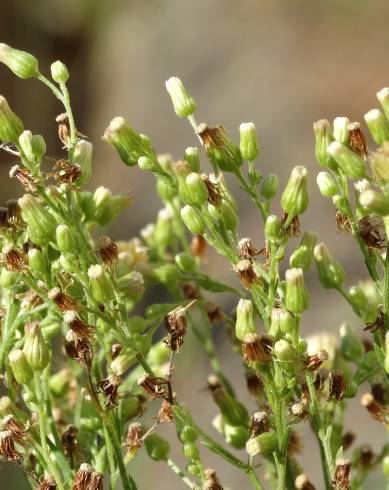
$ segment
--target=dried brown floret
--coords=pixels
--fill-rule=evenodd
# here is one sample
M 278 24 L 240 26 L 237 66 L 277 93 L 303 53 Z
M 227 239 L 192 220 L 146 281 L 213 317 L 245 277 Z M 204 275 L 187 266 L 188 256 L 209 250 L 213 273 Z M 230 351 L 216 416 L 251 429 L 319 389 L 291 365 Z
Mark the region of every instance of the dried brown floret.
M 248 333 L 244 338 L 242 345 L 242 349 L 244 358 L 247 363 L 253 362 L 266 363 L 270 362 L 272 358 L 271 354 L 272 346 L 272 341 L 270 337 L 266 336 L 259 336 L 255 333 Z
M 106 406 L 113 407 L 117 406 L 118 388 L 121 383 L 121 378 L 115 374 L 111 374 L 106 378 L 98 382 L 97 386 L 99 390 L 104 395 L 105 401 Z
M 350 490 L 350 483 L 351 461 L 348 459 L 343 458 L 336 461 L 336 465 L 334 479 L 334 484 L 336 489 L 343 490 Z
M 383 222 L 381 218 L 375 215 L 368 215 L 358 221 L 358 230 L 359 234 L 363 241 L 369 249 L 375 249 L 380 251 L 384 250 L 385 246 L 385 230 Z
M 334 398 L 338 401 L 342 400 L 344 398 L 344 394 L 346 387 L 345 381 L 344 377 L 342 373 L 337 371 L 333 371 L 329 373 L 330 387 L 330 398 Z
M 19 181 L 19 182 L 24 188 L 28 192 L 35 192 L 37 189 L 37 184 L 36 180 L 32 177 L 31 172 L 25 168 L 20 168 L 17 164 L 11 168 L 9 174 L 10 178 L 14 178 Z
M 104 264 L 111 266 L 115 264 L 118 259 L 118 248 L 116 243 L 111 240 L 108 236 L 103 236 L 98 239 L 98 244 L 100 256 Z
M 361 129 L 360 123 L 356 122 L 352 122 L 354 123 L 349 124 L 348 128 L 349 132 L 349 140 L 348 145 L 351 150 L 360 156 L 364 159 L 366 159 L 368 154 L 368 149 L 366 139 Z
M 247 290 L 251 289 L 253 284 L 258 281 L 258 277 L 254 269 L 251 260 L 243 259 L 238 262 L 233 268 L 233 269 L 237 274 L 244 288 Z

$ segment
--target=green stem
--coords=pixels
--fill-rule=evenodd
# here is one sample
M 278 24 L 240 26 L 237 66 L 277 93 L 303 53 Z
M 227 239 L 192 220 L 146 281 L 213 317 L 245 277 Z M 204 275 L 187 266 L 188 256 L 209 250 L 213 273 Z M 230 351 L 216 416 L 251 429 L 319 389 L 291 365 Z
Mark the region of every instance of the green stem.
M 387 245 L 385 261 L 384 278 L 383 304 L 384 310 L 384 314 L 385 326 L 386 332 L 389 328 L 389 240 Z
M 195 484 L 189 479 L 181 469 L 177 466 L 173 460 L 169 458 L 166 462 L 169 468 L 180 478 L 189 488 L 194 489 L 196 488 Z
M 238 169 L 235 173 L 235 174 L 240 182 L 243 189 L 249 196 L 255 204 L 261 215 L 263 222 L 265 222 L 267 217 L 267 214 L 264 208 L 263 204 L 257 195 L 255 191 L 246 181 L 240 169 Z

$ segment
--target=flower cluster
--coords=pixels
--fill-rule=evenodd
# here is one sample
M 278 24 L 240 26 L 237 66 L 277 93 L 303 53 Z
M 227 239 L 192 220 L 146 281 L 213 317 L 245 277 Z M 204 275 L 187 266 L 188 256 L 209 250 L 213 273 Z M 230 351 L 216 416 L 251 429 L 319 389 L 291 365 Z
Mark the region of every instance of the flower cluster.
M 21 118 L 13 112 L 5 98 L 0 96 L 0 138 L 3 148 L 19 160 L 10 170 L 10 177 L 18 181 L 25 195 L 0 207 L 0 277 L 1 325 L 0 368 L 7 395 L 0 399 L 0 457 L 21 467 L 31 487 L 43 490 L 102 490 L 105 476 L 110 488 L 137 489 L 131 473 L 139 452 L 145 451 L 150 459 L 167 464 L 187 487 L 194 489 L 219 490 L 229 483 L 206 464 L 201 444 L 246 475 L 254 489 L 264 489 L 265 479 L 273 489 L 359 489 L 370 471 L 380 466 L 389 480 L 389 447 L 376 454 L 368 445 L 354 447 L 355 435 L 343 429 L 347 399 L 359 397 L 367 418 L 386 426 L 389 421 L 388 398 L 389 346 L 389 88 L 377 93 L 382 110 L 372 109 L 364 118 L 378 149 L 370 151 L 360 124 L 338 116 L 332 126 L 326 119 L 315 123 L 316 160 L 324 168 L 316 179 L 322 195 L 333 200 L 335 208 L 334 229 L 351 234 L 358 243 L 369 278 L 347 288 L 344 268 L 312 231 L 302 231 L 301 217 L 308 207 L 307 168 L 295 165 L 280 198 L 281 215 L 271 212 L 280 186 L 276 174 L 262 175 L 255 164 L 261 153 L 254 123 L 241 123 L 239 144 L 235 143 L 223 126 L 195 122 L 196 102 L 177 77 L 165 82 L 176 114 L 190 123 L 202 148 L 186 147 L 180 159 L 157 154 L 149 137 L 134 130 L 122 116 L 113 118 L 102 139 L 113 147 L 124 164 L 153 174 L 163 206 L 156 219 L 141 230 L 140 237 L 117 243 L 100 231 L 132 202 L 129 194 L 114 195 L 103 186 L 93 192 L 83 189 L 92 173 L 92 145 L 76 128 L 66 84 L 70 73 L 59 60 L 51 65 L 51 80 L 42 75 L 36 57 L 0 43 L 0 60 L 22 79 L 34 78 L 48 86 L 65 108 L 57 118 L 58 134 L 64 155 L 50 168 L 44 138 L 25 129 Z M 214 430 L 226 441 L 222 445 L 200 427 L 174 387 L 175 361 L 191 340 L 186 333 L 193 333 L 210 359 L 209 398 L 215 406 Z M 364 325 L 360 332 L 343 322 L 338 337 L 320 333 L 304 340 L 299 329 L 304 312 L 310 307 L 310 295 L 303 276 L 315 265 L 322 287 L 340 293 Z M 247 388 L 256 409 L 247 408 L 225 374 L 212 338 L 214 324 L 225 329 L 233 351 L 241 360 Z M 238 205 L 228 187 L 229 178 L 236 178 L 255 206 L 264 232 L 262 236 L 239 237 Z M 302 448 L 298 425 L 308 419 L 321 451 L 324 484 L 298 461 Z M 239 287 L 221 282 L 203 271 L 208 245 L 221 255 L 238 279 Z M 159 433 L 160 424 L 173 424 L 187 465 L 180 468 L 171 456 L 169 443 Z M 165 289 L 170 303 L 141 304 L 145 290 L 156 284 Z M 236 307 L 233 313 L 224 311 L 206 293 L 230 294 Z M 151 406 L 158 408 L 154 425 L 147 425 L 142 415 Z M 210 173 L 200 157 L 201 148 L 212 169 Z M 285 253 L 301 234 L 289 258 Z M 288 259 L 287 272 L 279 272 Z

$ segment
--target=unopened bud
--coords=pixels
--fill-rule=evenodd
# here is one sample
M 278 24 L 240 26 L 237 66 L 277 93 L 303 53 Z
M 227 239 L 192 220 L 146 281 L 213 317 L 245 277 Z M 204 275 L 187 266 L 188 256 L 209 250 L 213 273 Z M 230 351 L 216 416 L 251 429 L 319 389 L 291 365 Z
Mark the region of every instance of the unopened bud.
M 335 140 L 345 145 L 347 145 L 349 140 L 349 126 L 350 122 L 349 118 L 345 117 L 336 117 L 333 122 L 333 133 Z
M 330 289 L 339 289 L 342 285 L 345 278 L 345 274 L 343 268 L 340 263 L 333 258 L 330 254 L 327 248 L 324 243 L 320 243 L 315 247 L 314 251 L 314 255 L 315 261 L 317 268 L 321 285 L 325 288 Z
M 187 227 L 191 233 L 201 235 L 204 233 L 205 227 L 205 223 L 200 213 L 194 208 L 192 206 L 186 205 L 181 210 L 181 216 L 184 223 Z
M 328 172 L 319 172 L 318 176 L 317 177 L 317 184 L 319 188 L 320 193 L 325 197 L 332 197 L 338 192 L 338 188 L 336 183 L 334 179 L 330 173 Z
M 248 123 L 241 123 L 239 128 L 240 132 L 240 148 L 241 154 L 244 159 L 248 161 L 254 161 L 258 157 L 259 153 L 259 147 L 257 137 L 256 129 L 254 123 L 250 122 Z
M 195 204 L 200 206 L 206 202 L 208 198 L 208 191 L 206 185 L 200 175 L 197 173 L 192 172 L 185 178 L 186 187 L 191 203 Z
M 276 432 L 266 432 L 257 436 L 249 439 L 246 444 L 246 451 L 251 457 L 255 456 L 259 454 L 266 455 L 273 453 L 277 448 L 278 444 L 278 440 Z
M 363 159 L 359 157 L 356 153 L 344 145 L 334 140 L 328 147 L 328 152 L 334 159 L 340 168 L 346 176 L 355 179 L 362 178 L 366 176 L 366 165 Z
M 307 209 L 308 203 L 307 180 L 307 169 L 303 166 L 296 166 L 293 170 L 281 198 L 281 206 L 284 212 L 288 214 L 288 216 L 297 216 L 302 214 Z
M 389 123 L 382 112 L 378 109 L 373 109 L 364 115 L 365 121 L 375 142 L 379 145 L 382 145 L 384 142 L 389 140 Z
M 74 254 L 76 251 L 76 243 L 74 239 L 73 235 L 68 225 L 64 224 L 59 224 L 56 229 L 56 239 L 58 248 L 60 252 L 65 254 L 67 253 Z
M 389 142 L 384 142 L 381 148 L 378 148 L 376 152 L 372 153 L 370 157 L 370 163 L 372 171 L 375 177 L 379 180 L 386 184 L 389 183 Z
M 278 176 L 274 174 L 267 174 L 262 181 L 260 191 L 261 195 L 267 199 L 271 199 L 274 198 L 278 191 L 279 183 Z
M 157 434 L 154 433 L 150 435 L 144 440 L 144 444 L 149 457 L 155 461 L 166 461 L 169 457 L 170 451 L 170 447 L 168 442 Z
M 39 323 L 38 322 L 34 322 L 25 325 L 25 339 L 23 351 L 29 364 L 34 371 L 42 371 L 46 367 L 50 360 L 50 352 L 44 340 Z
M 380 103 L 380 104 L 384 111 L 386 117 L 389 121 L 389 88 L 387 87 L 386 87 L 377 92 L 377 98 Z
M 32 166 L 39 165 L 41 161 L 42 157 L 46 151 L 46 144 L 44 138 L 40 135 L 34 135 L 30 132 L 32 131 L 24 130 L 19 137 L 19 144 L 24 155 L 27 161 L 23 160 L 26 167 Z
M 324 167 L 328 167 L 334 169 L 336 165 L 333 159 L 329 154 L 327 150 L 328 146 L 334 139 L 331 129 L 330 124 L 327 119 L 323 119 L 318 121 L 314 123 L 313 127 L 315 138 L 315 153 L 316 159 L 319 164 Z
M 23 124 L 19 117 L 12 111 L 4 97 L 0 95 L 0 140 L 5 143 L 18 143 L 19 137 L 23 131 Z
M 32 242 L 38 245 L 44 245 L 55 239 L 56 222 L 53 216 L 44 206 L 41 200 L 29 194 L 26 194 L 18 200 L 24 221 L 26 222 L 29 236 Z
M 23 351 L 19 349 L 10 352 L 9 357 L 9 361 L 12 372 L 17 383 L 23 385 L 28 385 L 32 383 L 33 377 L 33 372 L 31 367 Z
M 17 50 L 3 43 L 0 43 L 0 62 L 4 63 L 14 74 L 20 78 L 25 79 L 33 77 L 39 76 L 38 61 L 33 55 L 23 51 Z
M 359 197 L 359 203 L 365 208 L 369 211 L 374 212 L 382 216 L 386 216 L 389 215 L 389 196 L 383 194 L 377 191 L 370 189 L 363 192 Z
M 293 268 L 301 268 L 305 272 L 309 270 L 312 262 L 313 256 L 313 252 L 317 239 L 317 235 L 311 231 L 304 233 L 298 248 L 294 251 L 290 257 L 290 266 Z
M 194 147 L 187 147 L 185 151 L 184 156 L 184 160 L 188 162 L 192 171 L 198 173 L 200 170 L 200 163 L 199 152 L 198 148 Z
M 93 295 L 96 301 L 103 304 L 110 301 L 114 298 L 114 290 L 112 281 L 108 274 L 104 271 L 103 267 L 99 264 L 95 264 L 90 266 L 88 270 L 88 275 Z
M 58 60 L 51 64 L 51 73 L 52 79 L 56 82 L 60 84 L 64 84 L 68 81 L 69 77 L 69 72 L 65 64 Z
M 359 359 L 363 356 L 364 352 L 364 346 L 360 338 L 356 334 L 354 329 L 349 325 L 347 323 L 343 323 L 340 328 L 341 346 L 340 345 L 341 352 L 343 356 L 346 360 L 358 363 Z
M 171 98 L 175 112 L 180 117 L 185 118 L 191 115 L 195 112 L 196 108 L 196 102 L 188 92 L 182 82 L 178 77 L 171 77 L 165 82 L 166 88 Z
M 81 171 L 81 176 L 77 180 L 78 185 L 84 185 L 90 180 L 92 171 L 92 155 L 93 145 L 89 142 L 85 140 L 79 140 L 76 145 L 73 152 L 72 159 L 72 163 L 76 164 L 80 167 Z
M 273 352 L 276 358 L 281 361 L 286 362 L 291 362 L 294 360 L 295 356 L 295 352 L 292 346 L 288 341 L 284 339 L 279 339 L 274 345 Z
M 188 253 L 184 252 L 181 252 L 175 256 L 175 261 L 181 270 L 185 272 L 194 272 L 196 269 L 196 261 L 193 256 Z
M 274 242 L 278 241 L 280 237 L 281 227 L 281 221 L 279 217 L 275 215 L 271 215 L 267 217 L 265 225 L 265 235 L 268 241 L 270 242 Z
M 294 313 L 300 314 L 308 308 L 309 304 L 309 295 L 304 283 L 303 270 L 300 268 L 293 268 L 286 271 L 285 276 L 286 281 L 285 298 L 284 302 L 287 310 Z

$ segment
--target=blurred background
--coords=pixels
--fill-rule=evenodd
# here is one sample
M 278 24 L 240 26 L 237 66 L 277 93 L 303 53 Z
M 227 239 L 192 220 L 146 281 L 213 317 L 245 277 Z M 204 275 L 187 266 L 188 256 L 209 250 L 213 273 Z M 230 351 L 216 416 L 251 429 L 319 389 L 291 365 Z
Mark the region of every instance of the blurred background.
M 389 37 L 387 29 L 389 3 L 381 0 L 287 0 L 247 0 L 243 1 L 209 0 L 2 0 L 0 20 L 0 41 L 30 52 L 39 58 L 41 71 L 48 73 L 50 63 L 58 58 L 67 64 L 71 74 L 69 85 L 78 128 L 95 144 L 94 177 L 89 186 L 105 185 L 114 191 L 131 190 L 135 196 L 134 204 L 110 230 L 111 237 L 124 239 L 136 235 L 143 226 L 153 220 L 160 206 L 154 190 L 154 179 L 138 169 L 125 167 L 108 146 L 101 141 L 101 135 L 112 117 L 122 115 L 138 130 L 151 136 L 158 153 L 170 152 L 176 158 L 182 157 L 185 147 L 198 144 L 189 124 L 176 117 L 163 83 L 171 74 L 181 77 L 198 103 L 197 120 L 222 124 L 237 138 L 239 122 L 252 120 L 257 126 L 262 150 L 259 166 L 263 173 L 277 173 L 283 187 L 293 165 L 305 164 L 310 172 L 311 206 L 302 219 L 303 228 L 316 230 L 346 267 L 349 286 L 367 275 L 358 251 L 351 237 L 337 234 L 332 205 L 318 193 L 315 183 L 318 167 L 314 160 L 312 124 L 316 119 L 347 115 L 351 120 L 363 121 L 363 114 L 377 105 L 375 92 L 389 83 Z M 35 80 L 19 81 L 2 65 L 0 71 L 0 92 L 24 121 L 25 127 L 43 135 L 48 143 L 48 154 L 54 158 L 62 156 L 56 133 L 55 117 L 62 110 L 53 96 Z M 184 346 L 175 375 L 175 388 L 180 398 L 190 405 L 198 423 L 211 431 L 210 422 L 217 411 L 204 387 L 211 368 L 194 340 Z M 312 296 L 312 307 L 303 320 L 303 334 L 323 330 L 336 332 L 342 319 L 362 328 L 360 322 L 335 293 L 320 289 L 314 271 L 306 277 Z M 180 490 L 183 486 L 164 465 L 136 458 L 132 470 L 141 490 L 152 488 Z M 357 444 L 368 442 L 377 450 L 385 439 L 381 425 L 371 420 L 355 401 L 346 420 L 346 428 L 358 430 Z M 240 206 L 240 236 L 251 236 L 256 245 L 263 245 L 263 238 L 256 211 L 232 181 Z M 317 450 L 308 427 L 303 425 L 301 431 L 305 452 L 298 458 L 318 489 L 323 488 Z M 220 332 L 214 332 L 220 337 L 219 352 L 223 363 L 235 386 L 253 410 L 253 404 L 246 396 L 241 367 Z M 207 465 L 216 468 L 224 485 L 230 489 L 247 488 L 247 478 L 207 453 Z M 1 202 L 21 194 L 21 189 L 7 176 L 14 159 L 8 153 L 0 153 L 0 182 Z M 1 488 L 24 489 L 25 485 L 12 466 L 4 464 L 0 469 Z M 236 280 L 225 262 L 209 253 L 207 270 L 221 279 L 231 281 Z M 378 476 L 366 483 L 366 488 L 384 488 Z M 179 449 L 174 449 L 175 460 L 183 462 Z M 234 306 L 226 296 L 223 306 L 228 309 Z M 172 428 L 165 432 L 174 440 Z

